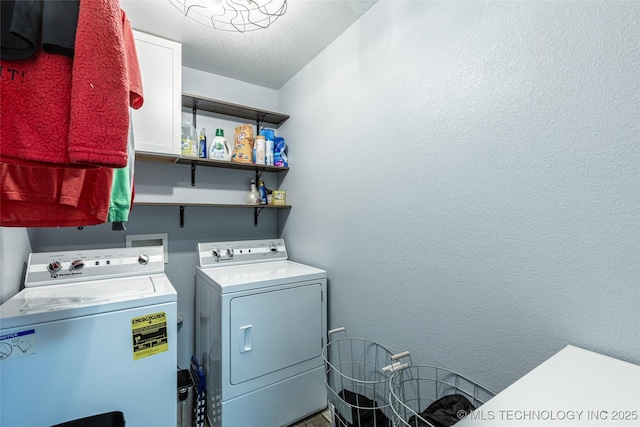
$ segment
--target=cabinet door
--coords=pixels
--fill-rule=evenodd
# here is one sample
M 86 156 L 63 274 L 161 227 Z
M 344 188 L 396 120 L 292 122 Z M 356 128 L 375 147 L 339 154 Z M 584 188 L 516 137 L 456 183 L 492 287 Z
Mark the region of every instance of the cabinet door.
M 132 118 L 133 122 L 136 152 L 172 155 L 180 155 L 181 81 L 181 44 L 136 31 L 133 31 L 142 79 L 144 100 L 143 106 L 139 110 L 134 110 Z

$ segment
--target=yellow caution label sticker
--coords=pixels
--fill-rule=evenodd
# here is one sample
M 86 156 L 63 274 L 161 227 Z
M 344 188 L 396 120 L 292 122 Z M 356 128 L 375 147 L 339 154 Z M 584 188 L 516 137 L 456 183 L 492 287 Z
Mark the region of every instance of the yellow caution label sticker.
M 163 352 L 168 351 L 167 320 L 165 311 L 151 314 L 134 318 L 131 320 L 133 345 L 133 356 L 134 360 L 138 360 L 150 356 Z

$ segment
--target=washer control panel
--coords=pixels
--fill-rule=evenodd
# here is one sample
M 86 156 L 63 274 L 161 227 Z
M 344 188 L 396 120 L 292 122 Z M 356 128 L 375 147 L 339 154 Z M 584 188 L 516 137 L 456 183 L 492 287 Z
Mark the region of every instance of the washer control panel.
M 269 261 L 288 260 L 285 244 L 283 239 L 271 239 L 269 240 L 235 241 L 225 242 L 210 242 L 198 244 L 199 262 L 199 267 L 204 268 L 228 265 L 244 264 Z
M 93 280 L 145 274 L 164 273 L 163 246 L 150 246 L 77 251 L 65 251 L 34 253 L 30 254 L 27 267 L 25 287 L 37 286 L 88 280 Z

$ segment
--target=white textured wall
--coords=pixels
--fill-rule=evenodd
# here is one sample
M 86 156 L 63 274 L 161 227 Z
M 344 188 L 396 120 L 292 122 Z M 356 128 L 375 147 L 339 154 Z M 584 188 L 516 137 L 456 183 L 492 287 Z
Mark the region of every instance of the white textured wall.
M 276 90 L 209 73 L 193 69 L 186 67 L 182 67 L 182 92 L 197 95 L 202 97 L 220 100 L 241 105 L 245 105 L 260 109 L 271 111 L 277 111 L 278 93 Z
M 493 388 L 502 389 L 566 345 L 573 344 L 640 364 L 640 115 L 639 42 L 640 2 L 447 2 L 381 1 L 280 90 L 280 109 L 293 117 L 281 128 L 290 146 L 290 169 L 282 186 L 295 202 L 283 233 L 293 259 L 328 269 L 330 327 L 345 325 L 353 336 L 367 336 L 397 350 L 411 349 L 415 362 L 435 364 L 458 370 Z

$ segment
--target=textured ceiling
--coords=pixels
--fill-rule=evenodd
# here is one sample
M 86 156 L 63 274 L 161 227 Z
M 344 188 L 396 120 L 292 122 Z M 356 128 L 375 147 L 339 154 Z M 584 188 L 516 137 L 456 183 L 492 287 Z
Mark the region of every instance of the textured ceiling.
M 182 43 L 182 54 L 183 66 L 200 70 L 274 89 L 278 89 L 299 71 L 373 5 L 378 0 L 288 0 L 287 12 L 266 29 L 242 33 L 216 30 L 183 16 L 168 0 L 120 0 L 120 5 L 129 18 L 134 29 Z

